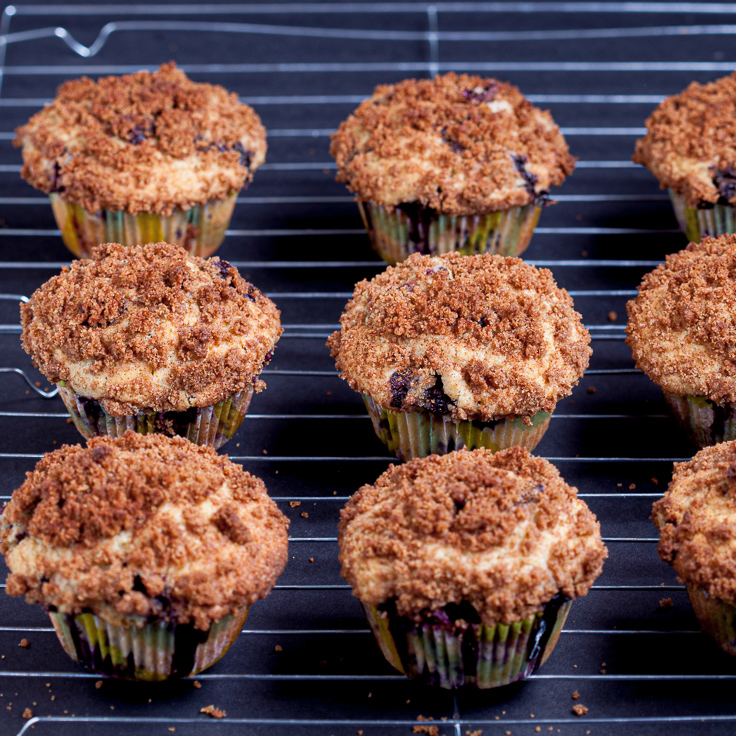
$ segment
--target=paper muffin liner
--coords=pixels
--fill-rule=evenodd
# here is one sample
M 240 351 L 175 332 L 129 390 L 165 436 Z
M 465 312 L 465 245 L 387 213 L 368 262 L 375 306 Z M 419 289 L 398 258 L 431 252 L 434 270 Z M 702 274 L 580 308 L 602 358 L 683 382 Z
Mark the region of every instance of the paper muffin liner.
M 686 588 L 691 605 L 703 631 L 716 642 L 721 649 L 731 655 L 736 655 L 736 606 L 721 599 L 711 596 L 703 589 L 691 583 L 686 582 Z
M 197 445 L 208 445 L 218 449 L 231 439 L 244 420 L 254 392 L 253 384 L 227 399 L 210 406 L 200 408 L 196 407 L 180 412 L 140 412 L 134 415 L 114 416 L 108 413 L 97 400 L 81 396 L 66 388 L 63 381 L 58 386 L 60 395 L 78 431 L 87 439 L 96 436 L 121 437 L 128 429 L 143 434 L 153 433 L 182 436 Z
M 175 624 L 164 621 L 149 622 L 141 627 L 110 624 L 92 613 L 72 614 L 50 613 L 50 617 L 60 642 L 67 653 L 84 668 L 96 674 L 122 679 L 156 681 L 185 677 L 195 675 L 210 667 L 224 655 L 237 638 L 248 615 L 247 607 L 237 615 L 227 616 L 211 625 L 210 630 L 202 631 L 194 628 L 193 624 Z
M 208 257 L 216 251 L 223 240 L 235 206 L 237 194 L 233 193 L 224 199 L 214 199 L 186 210 L 177 209 L 169 216 L 146 213 L 134 216 L 123 211 L 105 210 L 90 212 L 77 204 L 66 202 L 59 194 L 51 193 L 50 197 L 52 209 L 63 240 L 68 249 L 79 258 L 90 257 L 92 247 L 101 243 L 114 242 L 129 246 L 164 241 L 181 245 L 193 256 Z
M 480 623 L 471 623 L 448 615 L 449 606 L 423 616 L 421 623 L 395 613 L 395 606 L 390 606 L 388 611 L 367 604 L 363 605 L 369 624 L 387 661 L 398 670 L 409 677 L 441 688 L 452 689 L 467 685 L 482 689 L 497 687 L 526 678 L 547 660 L 558 640 L 572 602 L 559 594 L 540 611 L 516 623 L 490 626 Z
M 720 405 L 704 397 L 685 396 L 664 392 L 664 399 L 669 409 L 679 423 L 685 430 L 692 441 L 700 448 L 736 439 L 736 412 L 732 406 Z
M 461 448 L 472 449 L 483 447 L 495 452 L 514 446 L 521 446 L 532 452 L 548 429 L 551 413 L 540 411 L 531 418 L 531 424 L 525 424 L 522 418 L 510 417 L 490 422 L 473 421 L 469 420 L 456 422 L 444 415 L 439 415 L 424 411 L 394 413 L 379 405 L 368 395 L 362 394 L 376 434 L 391 452 L 402 460 L 425 457 L 431 454 L 445 454 Z
M 716 204 L 701 208 L 690 207 L 686 204 L 685 197 L 669 189 L 669 193 L 677 220 L 680 227 L 686 235 L 690 242 L 699 243 L 704 236 L 713 236 L 736 233 L 736 208 L 726 204 Z
M 464 255 L 487 253 L 514 256 L 521 254 L 528 246 L 542 209 L 534 204 L 481 214 L 453 217 L 439 214 L 429 208 L 418 207 L 409 213 L 399 207 L 389 208 L 371 203 L 358 201 L 360 212 L 373 247 L 384 260 L 392 265 L 403 261 L 414 253 L 437 255 L 457 251 Z

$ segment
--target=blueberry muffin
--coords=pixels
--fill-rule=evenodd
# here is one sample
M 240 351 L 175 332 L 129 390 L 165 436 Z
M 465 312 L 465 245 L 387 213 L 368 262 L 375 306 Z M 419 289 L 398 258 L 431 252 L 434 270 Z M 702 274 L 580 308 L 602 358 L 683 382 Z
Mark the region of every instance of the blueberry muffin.
M 485 449 L 457 451 L 444 456 L 432 456 L 389 468 L 373 485 L 365 485 L 351 498 L 341 515 L 339 538 L 342 573 L 365 608 L 369 623 L 389 663 L 407 675 L 447 689 L 468 685 L 489 689 L 525 678 L 547 659 L 557 640 L 573 599 L 584 596 L 600 573 L 607 553 L 594 515 L 549 462 L 516 447 L 493 454 Z
M 276 306 L 224 260 L 190 257 L 182 247 L 164 242 L 142 246 L 106 244 L 93 248 L 92 258 L 77 261 L 40 287 L 21 308 L 22 345 L 48 380 L 59 385 L 59 392 L 79 431 L 87 438 L 96 435 L 120 436 L 128 429 L 143 433 L 158 432 L 185 436 L 193 442 L 218 448 L 231 438 L 243 420 L 253 394 L 266 387 L 258 375 L 269 362 L 282 331 Z
M 701 447 L 736 438 L 736 367 L 733 351 L 736 337 L 736 235 L 723 235 L 717 238 L 705 237 L 700 244 L 689 244 L 686 249 L 667 257 L 665 262 L 643 278 L 637 297 L 628 303 L 627 342 L 638 367 L 662 389 L 668 407 L 696 445 Z
M 532 450 L 544 434 L 557 401 L 568 395 L 588 366 L 590 337 L 567 292 L 557 286 L 550 271 L 526 264 L 519 259 L 486 254 L 465 257 L 456 252 L 437 257 L 416 254 L 368 281 L 360 281 L 340 320 L 341 328 L 327 340 L 338 369 L 352 388 L 362 394 L 378 437 L 402 460 L 462 448 L 486 447 L 496 450 L 518 444 Z
M 53 211 L 65 244 L 78 257 L 90 256 L 92 246 L 111 241 L 131 245 L 164 240 L 182 245 L 193 255 L 210 256 L 221 244 L 234 209 L 237 193 L 249 184 L 256 169 L 265 161 L 266 131 L 254 110 L 220 86 L 192 82 L 172 61 L 152 73 L 144 71 L 118 77 L 110 76 L 94 81 L 85 77 L 62 84 L 54 100 L 18 129 L 14 144 L 23 150 L 22 176 L 33 186 L 50 195 Z
M 550 113 L 534 107 L 514 86 L 492 79 L 451 73 L 431 79 L 409 79 L 394 85 L 380 85 L 334 133 L 330 151 L 337 161 L 338 177 L 354 193 L 373 246 L 384 260 L 394 265 L 415 252 L 436 255 L 456 250 L 466 255 L 486 252 L 517 256 L 527 247 L 542 208 L 550 204 L 549 187 L 560 185 L 573 170 L 575 161 Z
M 0 519 L 0 547 L 9 569 L 6 592 L 42 606 L 49 614 L 60 641 L 68 654 L 91 672 L 125 679 L 158 680 L 194 675 L 215 663 L 238 637 L 251 604 L 267 595 L 287 563 L 287 520 L 268 496 L 264 483 L 210 448 L 199 447 L 180 437 L 143 436 L 130 432 L 120 438 L 92 438 L 87 447 L 67 446 L 45 455 L 12 496 Z

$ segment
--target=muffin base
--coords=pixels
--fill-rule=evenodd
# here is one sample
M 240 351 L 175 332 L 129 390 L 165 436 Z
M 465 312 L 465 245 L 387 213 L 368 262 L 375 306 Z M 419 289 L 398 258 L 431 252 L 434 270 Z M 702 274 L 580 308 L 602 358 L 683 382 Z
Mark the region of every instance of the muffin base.
M 704 397 L 685 396 L 664 392 L 664 399 L 671 413 L 687 433 L 692 442 L 701 448 L 722 442 L 736 439 L 736 412 L 733 407 L 720 405 Z
M 103 210 L 92 213 L 75 204 L 67 202 L 58 194 L 52 193 L 50 197 L 52 208 L 65 245 L 76 257 L 83 258 L 91 256 L 91 248 L 101 243 L 114 242 L 129 246 L 164 241 L 181 245 L 193 256 L 208 257 L 216 251 L 223 240 L 235 206 L 237 194 L 232 194 L 221 200 L 212 200 L 185 210 L 177 209 L 169 216 L 145 213 L 138 215 L 131 215 L 123 211 Z
M 457 251 L 464 255 L 487 253 L 514 256 L 521 254 L 528 246 L 542 209 L 533 204 L 483 214 L 453 217 L 440 214 L 434 210 L 416 203 L 390 208 L 368 202 L 357 201 L 358 206 L 373 247 L 384 261 L 392 265 L 403 261 L 414 253 L 437 255 Z
M 224 655 L 237 638 L 248 615 L 247 607 L 237 615 L 226 617 L 212 624 L 209 630 L 203 631 L 194 628 L 192 624 L 178 625 L 164 621 L 149 623 L 141 627 L 111 625 L 92 613 L 72 614 L 49 613 L 52 624 L 65 651 L 84 668 L 94 673 L 120 679 L 158 681 L 186 677 L 197 674 L 210 667 Z
M 511 417 L 490 422 L 470 421 L 453 422 L 449 417 L 424 411 L 394 413 L 376 403 L 368 395 L 362 394 L 376 434 L 391 452 L 402 460 L 425 457 L 431 454 L 445 454 L 461 448 L 472 449 L 483 447 L 495 452 L 514 446 L 520 446 L 532 451 L 542 438 L 548 428 L 551 412 L 540 411 L 531 418 L 531 424 L 525 424 L 522 418 Z
M 736 233 L 736 208 L 726 204 L 709 205 L 704 208 L 698 208 L 688 207 L 684 196 L 676 193 L 672 189 L 668 189 L 669 194 L 678 223 L 690 242 L 699 243 L 704 236 L 713 236 Z
M 482 689 L 497 687 L 526 678 L 548 659 L 557 641 L 573 601 L 558 595 L 541 611 L 511 625 L 497 624 L 491 627 L 481 623 L 471 623 L 448 615 L 448 606 L 426 615 L 418 622 L 407 616 L 399 616 L 392 605 L 382 611 L 375 606 L 363 604 L 369 624 L 387 661 L 399 671 L 411 678 L 446 689 L 452 689 L 467 685 Z
M 686 588 L 691 605 L 703 631 L 716 642 L 721 649 L 732 656 L 736 655 L 736 606 L 720 599 L 709 595 L 700 587 L 686 582 Z
M 127 416 L 114 416 L 105 411 L 99 401 L 77 395 L 60 382 L 58 386 L 60 395 L 76 427 L 85 439 L 98 436 L 120 437 L 129 429 L 141 434 L 153 433 L 183 436 L 195 444 L 213 446 L 216 450 L 231 439 L 243 421 L 250 405 L 254 390 L 252 385 L 229 398 L 211 406 L 200 408 L 196 407 L 180 412 L 142 412 Z

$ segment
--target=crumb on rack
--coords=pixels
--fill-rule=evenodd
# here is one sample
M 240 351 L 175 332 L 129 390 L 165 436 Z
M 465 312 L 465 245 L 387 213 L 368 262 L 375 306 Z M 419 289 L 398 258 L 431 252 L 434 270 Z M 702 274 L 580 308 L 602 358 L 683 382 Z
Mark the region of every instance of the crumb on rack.
M 571 698 L 574 700 L 576 700 L 580 698 L 580 694 L 577 690 L 572 693 Z
M 413 733 L 418 734 L 427 734 L 427 736 L 439 736 L 439 728 L 435 725 L 418 725 L 413 727 Z M 425 717 L 419 714 L 416 719 L 416 720 L 423 723 L 427 723 L 433 721 L 433 717 Z
M 301 517 L 307 519 L 309 518 L 308 511 L 307 513 L 306 511 L 301 513 Z
M 596 392 L 596 387 L 594 386 L 589 386 L 587 390 L 588 394 L 595 394 Z
M 196 680 L 194 680 L 192 684 L 193 684 L 193 687 L 197 689 L 201 689 L 202 686 L 200 681 Z
M 672 598 L 664 598 L 659 601 L 659 607 L 663 609 L 665 609 L 673 607 L 673 602 Z
M 26 648 L 30 647 L 30 643 L 28 639 L 26 638 L 22 638 L 19 643 L 18 646 L 22 648 Z
M 635 483 L 631 483 L 628 487 L 629 490 L 634 490 L 636 489 L 636 485 Z
M 301 505 L 301 501 L 290 501 L 289 504 L 291 508 L 295 508 Z
M 280 645 L 275 645 L 274 650 L 276 652 L 282 652 L 283 650 L 282 646 Z
M 608 313 L 608 320 L 612 322 L 615 322 L 618 318 L 618 314 L 614 311 L 613 310 Z
M 581 704 L 578 704 L 573 707 L 572 712 L 577 716 L 582 716 L 588 713 L 589 709 L 585 706 Z
M 223 710 L 218 708 L 211 704 L 201 708 L 200 712 L 218 720 L 226 717 L 226 712 Z

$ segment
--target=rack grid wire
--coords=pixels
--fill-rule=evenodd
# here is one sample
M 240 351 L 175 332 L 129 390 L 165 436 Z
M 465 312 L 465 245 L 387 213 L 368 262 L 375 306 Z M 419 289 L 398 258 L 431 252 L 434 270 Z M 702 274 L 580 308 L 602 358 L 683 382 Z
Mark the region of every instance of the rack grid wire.
M 287 330 L 266 375 L 267 387 L 226 452 L 261 477 L 291 522 L 290 563 L 271 596 L 254 607 L 245 629 L 225 659 L 196 680 L 159 685 L 104 681 L 83 672 L 64 655 L 43 612 L 16 599 L 0 597 L 0 734 L 178 734 L 404 735 L 413 733 L 421 714 L 445 736 L 558 733 L 566 736 L 720 734 L 736 729 L 733 662 L 700 633 L 684 592 L 671 570 L 658 561 L 650 510 L 671 476 L 672 462 L 694 454 L 666 415 L 660 393 L 634 366 L 624 342 L 625 305 L 645 273 L 686 242 L 652 176 L 629 162 L 634 143 L 654 105 L 694 80 L 709 81 L 734 69 L 736 5 L 723 3 L 550 2 L 345 3 L 40 5 L 6 7 L 0 20 L 0 370 L 0 500 L 5 501 L 43 453 L 79 440 L 59 401 L 20 349 L 17 304 L 68 261 L 46 199 L 19 179 L 20 155 L 12 147 L 13 130 L 53 96 L 58 83 L 77 76 L 125 73 L 175 59 L 193 79 L 223 84 L 256 108 L 268 128 L 270 152 L 249 190 L 241 194 L 230 231 L 220 253 L 277 302 Z M 551 459 L 598 515 L 611 556 L 588 598 L 577 602 L 555 653 L 541 670 L 524 683 L 484 692 L 426 690 L 400 676 L 385 663 L 339 570 L 335 532 L 340 509 L 352 491 L 376 478 L 392 461 L 374 435 L 359 398 L 339 379 L 324 344 L 356 282 L 384 269 L 369 246 L 351 196 L 334 179 L 334 165 L 328 155 L 329 134 L 377 84 L 451 70 L 497 76 L 515 83 L 534 103 L 550 108 L 579 160 L 576 172 L 555 195 L 558 204 L 545 212 L 525 259 L 552 270 L 559 284 L 569 289 L 593 336 L 592 366 L 570 398 L 560 403 L 537 453 Z M 228 715 L 217 722 L 199 712 L 212 703 Z M 580 718 L 571 712 L 577 702 L 590 710 Z

